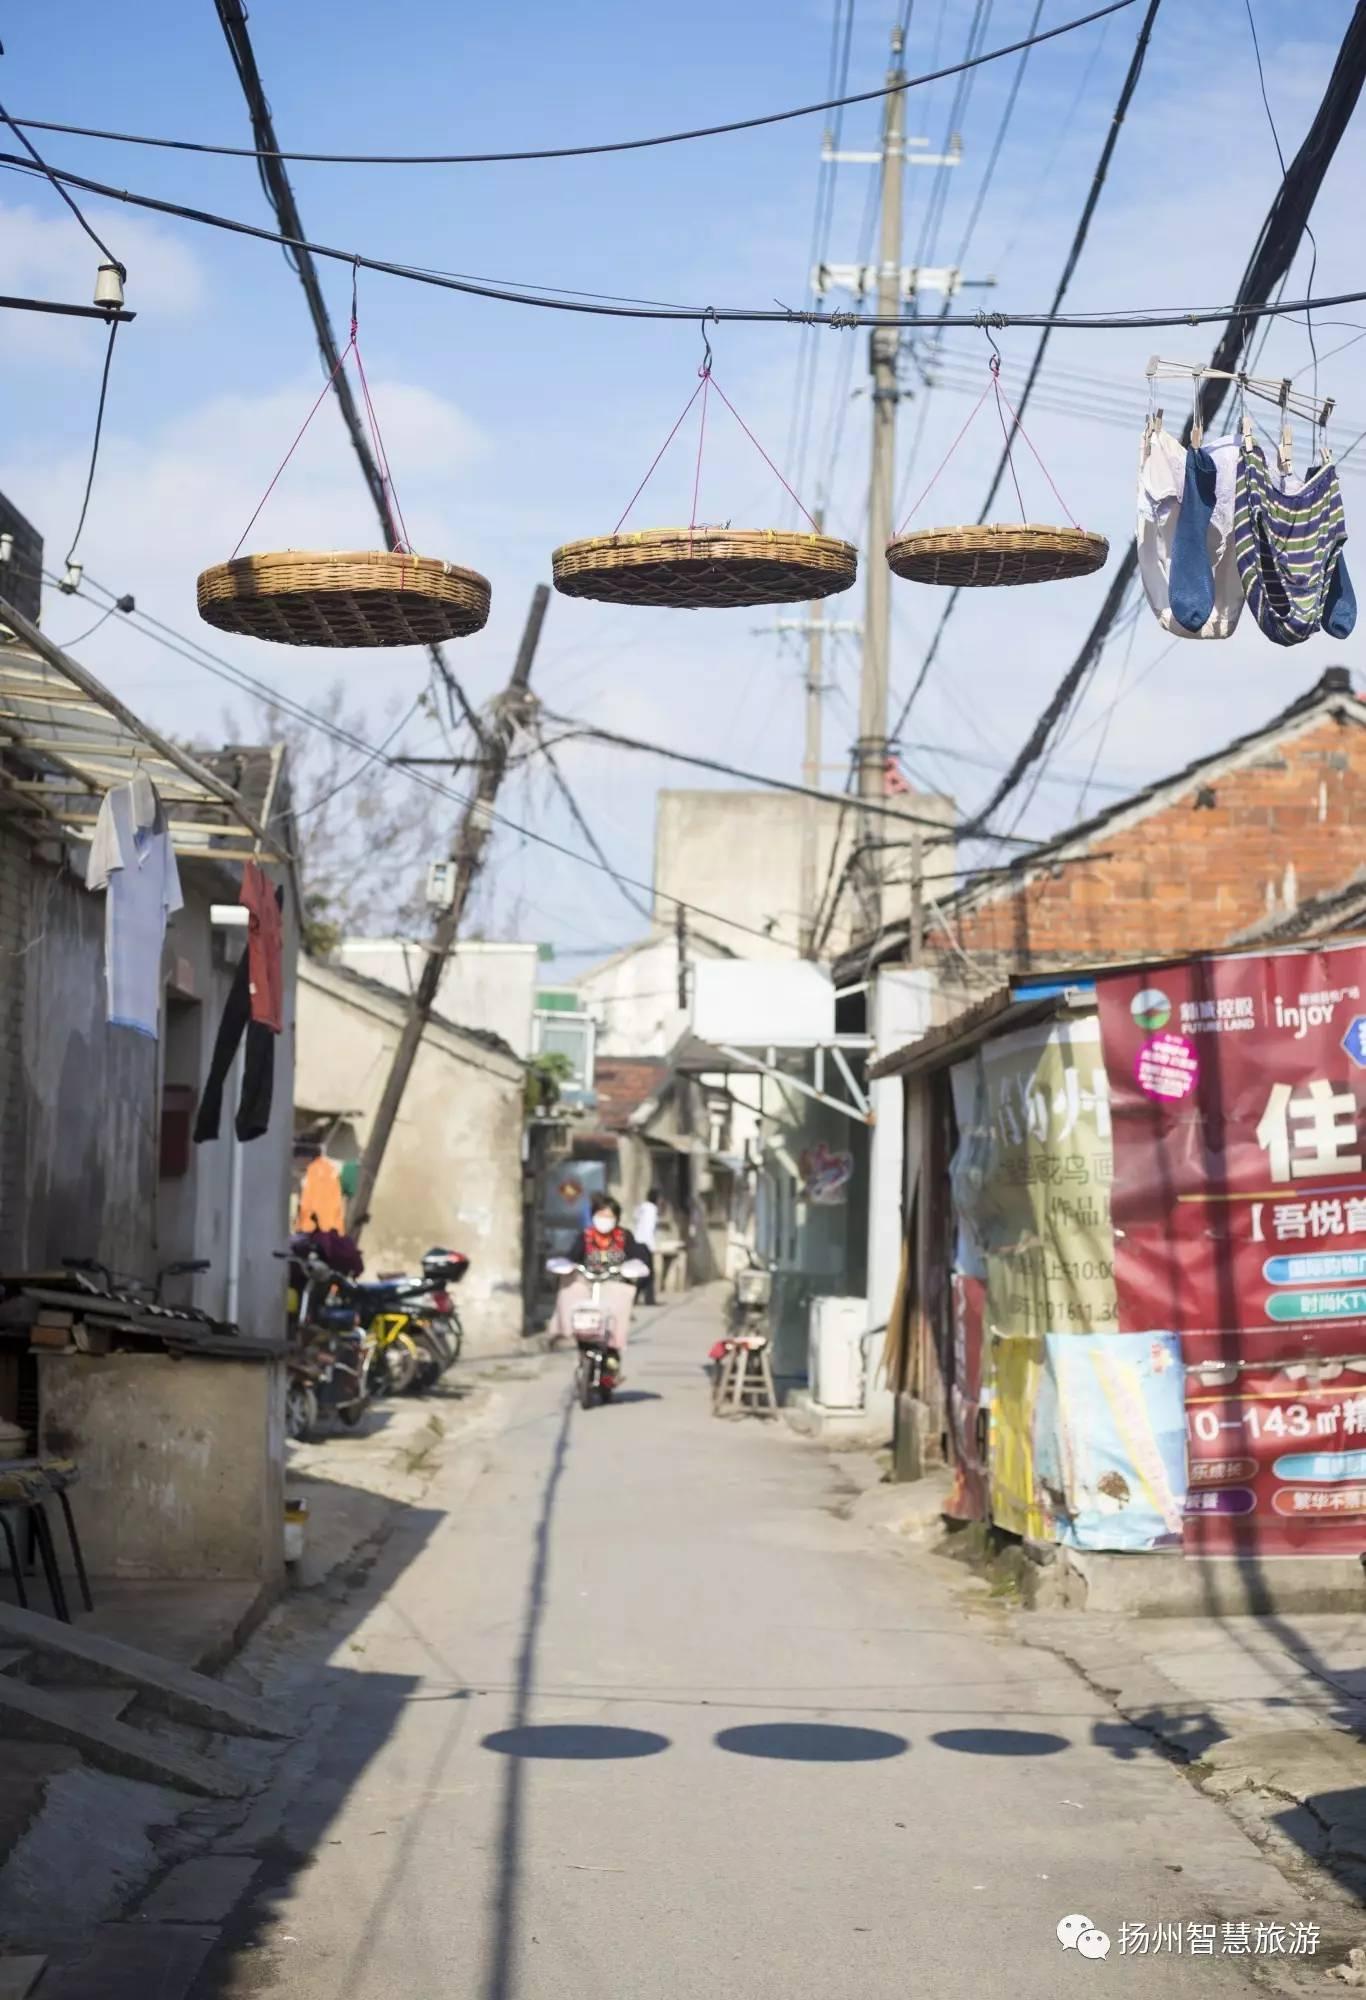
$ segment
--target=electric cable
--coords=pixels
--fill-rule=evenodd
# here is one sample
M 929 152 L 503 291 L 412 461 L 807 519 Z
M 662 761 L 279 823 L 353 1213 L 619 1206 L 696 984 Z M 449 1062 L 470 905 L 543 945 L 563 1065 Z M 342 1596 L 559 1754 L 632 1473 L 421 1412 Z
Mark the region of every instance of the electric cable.
M 557 297 L 534 291 L 520 291 L 453 277 L 431 270 L 287 236 L 244 221 L 105 184 L 67 170 L 52 169 L 62 181 L 108 199 L 337 261 L 359 270 L 369 270 L 438 289 L 541 309 L 623 319 L 829 326 L 836 330 L 882 326 L 906 330 L 915 324 L 902 317 L 852 312 L 816 312 L 781 306 L 770 308 L 715 308 L 706 305 L 653 308 L 593 302 L 579 296 Z M 1134 330 L 1215 323 L 1235 313 L 1248 322 L 1366 302 L 1366 290 L 1276 303 L 1168 307 L 1085 314 L 983 312 L 945 316 L 942 326 L 967 329 L 1064 328 L 1080 331 Z M 9 154 L 0 154 L 0 166 L 33 174 L 33 167 Z
M 631 907 L 648 921 L 653 921 L 653 911 L 640 901 L 626 881 L 616 870 L 592 830 L 561 768 L 552 748 L 546 744 L 543 733 L 537 730 L 538 744 L 556 787 L 579 830 L 599 864 L 610 877 Z
M 478 165 L 563 159 L 643 150 L 764 127 L 872 101 L 958 75 L 962 71 L 1017 52 L 1027 44 L 1018 41 L 973 57 L 971 61 L 893 84 L 776 112 L 713 125 L 638 139 L 561 147 L 486 153 L 397 155 L 330 153 L 225 146 L 208 142 L 127 133 L 36 119 L 11 120 L 0 110 L 0 116 L 14 126 L 116 143 L 227 157 L 296 162 L 374 166 Z M 1135 0 L 1109 0 L 1109 4 L 1035 36 L 1037 44 L 1055 39 L 1136 4 Z
M 1241 303 L 1231 315 L 1209 365 L 1214 372 L 1203 387 L 1200 410 L 1208 423 L 1221 408 L 1231 386 L 1229 379 L 1246 347 L 1254 324 L 1253 312 L 1291 268 L 1314 202 L 1366 82 L 1366 0 L 1358 0 L 1321 101 L 1302 143 L 1269 207 L 1238 290 Z M 984 805 L 968 819 L 967 833 L 978 834 L 1042 753 L 1077 688 L 1099 654 L 1137 568 L 1137 544 L 1130 541 L 1087 638 L 1034 725 L 1012 765 Z M 1192 425 L 1188 419 L 1181 436 L 1189 444 Z
M 1066 295 L 1083 252 L 1127 112 L 1140 80 L 1152 32 L 1162 0 L 1149 0 L 1121 90 L 1054 296 L 1052 310 L 1056 314 Z M 1012 465 L 1012 452 L 1053 328 L 1042 330 L 1025 386 L 1011 413 L 1012 421 L 985 500 L 976 519 L 979 525 L 986 521 L 1006 471 Z M 962 593 L 955 587 L 949 597 L 892 735 L 899 735 L 913 705 L 931 671 L 948 624 Z
M 271 146 L 257 156 L 257 170 L 266 201 L 288 243 L 285 255 L 301 284 L 325 372 L 336 397 L 347 433 L 388 540 L 394 536 L 384 472 L 371 448 L 344 366 L 312 254 L 303 240 L 304 229 L 291 184 L 274 143 L 275 135 L 272 115 L 254 53 L 241 0 L 216 0 L 216 8 L 245 100 L 254 135 Z M 480 743 L 484 740 L 476 711 L 438 643 L 427 647 L 432 663 Z M 352 343 L 355 338 L 355 274 L 353 269 L 352 296 Z
M 146 611 L 138 609 L 132 615 L 138 622 L 136 628 L 169 652 L 234 687 L 275 705 L 295 720 L 365 755 L 374 747 L 340 725 L 324 720 L 274 687 L 239 668 Z M 624 874 L 622 879 L 636 889 L 715 924 L 775 943 L 770 933 Z M 580 866 L 586 866 L 592 857 L 527 827 L 492 807 L 481 808 L 491 823 L 514 832 Z M 473 798 L 386 754 L 381 758 L 386 766 L 439 797 L 468 809 L 474 804 Z M 84 580 L 106 598 L 115 596 L 109 587 L 88 576 Z M 93 605 L 99 604 L 83 586 L 72 594 Z M 50 572 L 44 572 L 49 581 L 57 581 Z
M 67 567 L 71 565 L 85 524 L 93 488 L 99 458 L 111 365 L 119 321 L 115 318 L 110 318 L 109 335 L 102 372 L 91 452 L 83 498 L 75 531 L 66 558 Z
M 27 137 L 23 127 L 28 121 L 15 120 L 0 103 L 0 120 L 11 129 L 36 166 L 71 212 L 81 228 L 109 264 L 117 270 L 121 280 L 127 277 L 126 267 L 116 257 L 88 220 L 62 181 Z

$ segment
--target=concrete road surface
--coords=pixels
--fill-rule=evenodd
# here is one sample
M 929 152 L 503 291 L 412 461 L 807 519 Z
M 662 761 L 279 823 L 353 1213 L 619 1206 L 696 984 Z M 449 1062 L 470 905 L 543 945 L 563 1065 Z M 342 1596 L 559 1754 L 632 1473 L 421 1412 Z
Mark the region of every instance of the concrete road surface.
M 461 1453 L 389 1544 L 323 1677 L 320 1757 L 194 1991 L 196 2000 L 645 2000 L 882 2000 L 882 1996 L 1223 1995 L 1323 1980 L 1323 1962 L 1230 1949 L 1222 1925 L 1282 1925 L 1263 1940 L 1288 1946 L 1320 1907 L 1060 1662 L 1016 1643 L 948 1562 L 879 1544 L 842 1518 L 839 1460 L 773 1426 L 712 1420 L 701 1369 L 716 1306 L 690 1302 L 647 1317 L 617 1403 L 585 1414 L 570 1402 L 570 1361 L 557 1355 L 514 1391 L 477 1478 Z M 1055 1927 L 1069 1914 L 1087 1918 L 1112 1941 L 1105 1963 L 1060 1946 Z M 1123 1926 L 1165 1927 L 1162 1950 L 1120 1953 Z

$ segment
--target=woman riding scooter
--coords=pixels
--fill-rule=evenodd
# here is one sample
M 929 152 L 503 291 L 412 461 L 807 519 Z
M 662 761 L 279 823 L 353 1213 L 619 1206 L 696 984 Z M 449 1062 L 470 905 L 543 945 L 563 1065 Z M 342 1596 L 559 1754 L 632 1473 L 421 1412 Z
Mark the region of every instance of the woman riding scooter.
M 580 1231 L 568 1253 L 569 1261 L 596 1274 L 619 1271 L 622 1265 L 633 1260 L 645 1261 L 645 1254 L 629 1231 L 621 1225 L 621 1205 L 614 1197 L 599 1194 L 594 1200 L 590 1226 Z M 620 1356 L 627 1345 L 631 1310 L 637 1296 L 637 1286 L 628 1280 L 606 1277 L 601 1287 L 601 1302 L 611 1322 L 611 1344 Z M 591 1295 L 588 1283 L 578 1273 L 562 1282 L 553 1323 L 552 1342 L 556 1345 L 573 1338 L 572 1316 L 574 1308 L 587 1302 Z

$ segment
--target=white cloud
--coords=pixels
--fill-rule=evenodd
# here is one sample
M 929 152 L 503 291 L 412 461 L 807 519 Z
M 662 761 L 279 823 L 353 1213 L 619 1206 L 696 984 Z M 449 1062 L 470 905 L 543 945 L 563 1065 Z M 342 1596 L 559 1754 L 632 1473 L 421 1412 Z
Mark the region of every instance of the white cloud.
M 49 205 L 0 204 L 0 268 L 5 271 L 7 288 L 16 293 L 77 304 L 92 303 L 100 252 L 53 193 Z M 85 207 L 91 225 L 127 269 L 126 304 L 148 318 L 186 320 L 201 310 L 207 294 L 204 264 L 186 242 L 157 223 L 130 210 Z M 15 312 L 0 316 L 0 352 L 5 358 L 99 367 L 103 345 L 82 322 Z

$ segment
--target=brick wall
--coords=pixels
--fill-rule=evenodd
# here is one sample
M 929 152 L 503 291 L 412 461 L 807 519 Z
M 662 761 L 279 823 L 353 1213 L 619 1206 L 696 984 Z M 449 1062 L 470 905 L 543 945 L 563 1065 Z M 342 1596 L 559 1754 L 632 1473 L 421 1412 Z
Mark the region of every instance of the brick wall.
M 1055 867 L 954 912 L 954 937 L 971 957 L 1021 966 L 1133 959 L 1202 950 L 1225 944 L 1268 914 L 1338 887 L 1366 862 L 1366 730 L 1354 705 L 1291 724 L 1277 741 L 1265 740 L 1222 769 L 1207 770 L 1182 793 L 1107 822 Z

